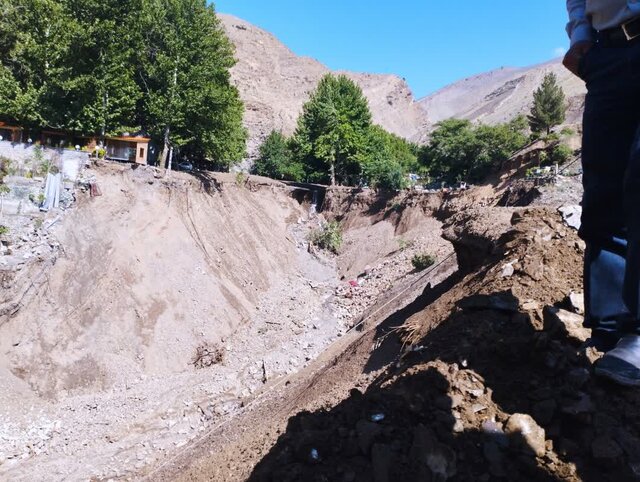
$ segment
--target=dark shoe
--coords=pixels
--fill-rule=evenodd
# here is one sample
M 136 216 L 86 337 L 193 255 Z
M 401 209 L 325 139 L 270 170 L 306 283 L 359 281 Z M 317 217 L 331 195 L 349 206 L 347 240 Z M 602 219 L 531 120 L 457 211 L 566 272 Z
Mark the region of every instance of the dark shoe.
M 619 338 L 604 337 L 596 335 L 593 335 L 592 337 L 586 340 L 580 348 L 584 350 L 588 348 L 595 348 L 597 351 L 605 353 L 610 351 L 614 349 L 619 341 Z
M 613 381 L 621 385 L 632 387 L 640 386 L 640 336 L 636 335 L 626 335 L 618 342 L 617 346 L 602 357 L 595 367 L 595 374 Z

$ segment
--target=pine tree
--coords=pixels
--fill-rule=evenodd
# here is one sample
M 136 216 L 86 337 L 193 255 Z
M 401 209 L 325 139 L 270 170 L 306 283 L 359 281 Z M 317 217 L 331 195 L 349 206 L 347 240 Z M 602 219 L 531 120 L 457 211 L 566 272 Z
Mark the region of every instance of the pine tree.
M 564 122 L 566 111 L 565 96 L 562 88 L 558 85 L 555 73 L 547 73 L 540 86 L 534 93 L 533 105 L 530 113 L 528 117 L 530 127 L 533 133 L 540 133 L 545 132 L 548 136 L 552 128 Z

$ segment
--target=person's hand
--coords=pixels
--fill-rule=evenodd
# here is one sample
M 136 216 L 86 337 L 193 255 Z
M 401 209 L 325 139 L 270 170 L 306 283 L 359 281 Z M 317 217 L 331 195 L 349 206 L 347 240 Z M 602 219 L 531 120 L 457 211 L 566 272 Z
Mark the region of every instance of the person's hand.
M 564 57 L 563 61 L 563 65 L 576 76 L 580 76 L 579 73 L 579 69 L 581 60 L 586 54 L 593 46 L 593 42 L 589 41 L 581 41 L 583 42 L 578 42 L 571 47 Z

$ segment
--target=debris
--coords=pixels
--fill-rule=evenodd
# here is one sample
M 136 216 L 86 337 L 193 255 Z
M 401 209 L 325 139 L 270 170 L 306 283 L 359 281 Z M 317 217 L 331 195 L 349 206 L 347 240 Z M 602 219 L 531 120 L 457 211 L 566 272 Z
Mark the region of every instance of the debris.
M 564 221 L 566 225 L 576 230 L 579 230 L 581 226 L 582 207 L 577 205 L 573 205 L 569 206 L 564 206 L 559 208 L 558 210 L 562 216 Z
M 584 294 L 582 293 L 571 292 L 569 296 L 569 302 L 573 311 L 580 315 L 585 315 L 585 305 Z
M 551 332 L 555 334 L 559 331 L 563 331 L 570 337 L 580 343 L 585 342 L 591 335 L 591 331 L 583 326 L 584 318 L 577 314 L 554 307 L 547 306 L 544 311 L 545 323 Z
M 506 433 L 511 436 L 515 436 L 519 435 L 523 438 L 520 442 L 522 450 L 526 451 L 531 450 L 538 457 L 544 456 L 546 449 L 546 439 L 545 432 L 534 420 L 530 415 L 524 414 L 514 414 L 508 419 L 505 429 Z

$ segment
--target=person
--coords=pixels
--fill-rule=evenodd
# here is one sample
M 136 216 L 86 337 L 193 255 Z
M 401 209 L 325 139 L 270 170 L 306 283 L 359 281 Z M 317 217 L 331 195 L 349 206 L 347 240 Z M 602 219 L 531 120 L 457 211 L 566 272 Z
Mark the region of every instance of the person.
M 587 91 L 583 121 L 583 142 L 582 153 L 584 190 L 582 224 L 579 233 L 586 243 L 584 274 L 585 290 L 585 325 L 592 329 L 592 345 L 606 353 L 595 365 L 595 374 L 626 386 L 640 386 L 640 0 L 567 0 L 569 19 L 567 30 L 572 44 L 563 60 L 564 66 L 586 82 Z

